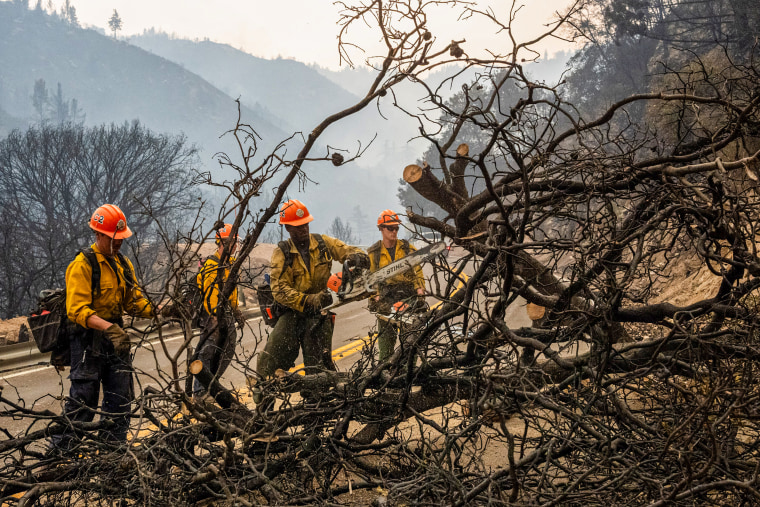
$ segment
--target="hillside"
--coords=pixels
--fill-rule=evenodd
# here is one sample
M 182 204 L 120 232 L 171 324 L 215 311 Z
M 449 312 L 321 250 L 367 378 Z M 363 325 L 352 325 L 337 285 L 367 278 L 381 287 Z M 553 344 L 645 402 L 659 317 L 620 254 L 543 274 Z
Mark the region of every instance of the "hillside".
M 287 130 L 298 130 L 311 127 L 328 115 L 351 104 L 356 97 L 301 62 L 283 59 L 269 60 L 256 57 L 227 45 L 208 41 L 195 41 L 173 38 L 163 33 L 147 32 L 140 36 L 130 37 L 129 43 L 181 65 L 188 70 L 200 76 L 232 97 L 240 97 L 241 102 L 251 107 L 257 105 L 285 122 L 281 127 Z
M 25 127 L 26 123 L 24 121 L 14 117 L 9 114 L 0 107 L 0 138 L 4 137 L 11 131 L 15 129 L 20 129 Z
M 0 67 L 14 71 L 0 73 L 0 106 L 10 115 L 17 118 L 34 118 L 31 96 L 36 79 L 44 79 L 49 90 L 54 90 L 60 82 L 65 99 L 76 99 L 89 124 L 131 121 L 136 118 L 155 131 L 177 134 L 184 133 L 204 150 L 202 160 L 209 163 L 213 153 L 231 148 L 232 144 L 217 138 L 235 125 L 237 110 L 234 100 L 197 75 L 177 64 L 122 41 L 116 40 L 92 30 L 81 29 L 40 11 L 28 11 L 8 2 L 0 2 Z M 266 145 L 280 140 L 284 135 L 283 131 L 251 109 L 243 108 L 242 113 L 245 120 L 255 124 Z
M 148 32 L 138 37 L 131 37 L 128 42 L 178 63 L 232 96 L 239 97 L 242 103 L 257 110 L 289 132 L 308 133 L 325 118 L 355 103 L 366 91 L 353 78 L 359 75 L 359 82 L 366 84 L 368 72 L 357 70 L 326 77 L 316 68 L 296 61 L 283 59 L 267 60 L 255 57 L 227 45 L 206 41 L 195 41 L 173 38 L 165 34 Z M 336 217 L 349 222 L 361 242 L 372 242 L 376 233 L 374 222 L 380 210 L 399 207 L 396 192 L 401 169 L 416 158 L 420 150 L 409 144 L 408 140 L 417 134 L 418 124 L 394 109 L 391 103 L 394 98 L 389 95 L 380 102 L 381 115 L 374 104 L 326 131 L 311 155 L 322 156 L 326 151 L 324 146 L 354 150 L 372 144 L 360 159 L 339 168 L 323 163 L 308 163 L 303 167 L 311 182 L 303 189 L 292 186 L 287 196 L 304 200 L 315 215 L 314 232 L 325 232 Z M 412 105 L 419 97 L 408 90 L 398 92 Z M 345 82 L 355 93 L 348 92 L 340 85 Z M 300 145 L 298 135 L 294 144 L 296 148 Z M 358 207 L 365 216 L 354 213 Z
M 14 71 L 0 74 L 0 107 L 7 115 L 0 114 L 0 134 L 36 118 L 31 98 L 36 80 L 43 79 L 51 93 L 60 83 L 65 100 L 76 99 L 88 125 L 139 120 L 153 131 L 182 134 L 201 148 L 202 170 L 220 171 L 212 156 L 218 152 L 227 152 L 237 161 L 236 149 L 230 136 L 218 137 L 233 127 L 238 113 L 233 99 L 241 97 L 243 122 L 252 125 L 262 138 L 258 145 L 260 155 L 268 153 L 273 144 L 296 132 L 308 133 L 321 120 L 355 102 L 357 97 L 313 68 L 292 60 L 263 60 L 222 44 L 188 41 L 150 33 L 123 42 L 95 31 L 80 29 L 41 11 L 31 11 L 9 2 L 0 2 L 0 65 Z M 325 232 L 336 217 L 349 222 L 361 242 L 369 243 L 377 239 L 374 222 L 381 209 L 401 208 L 396 193 L 402 168 L 420 157 L 427 145 L 423 140 L 409 141 L 419 134 L 419 123 L 393 106 L 397 100 L 410 112 L 424 105 L 415 86 L 406 85 L 325 132 L 311 155 L 317 157 L 326 154 L 325 146 L 348 150 L 348 156 L 361 151 L 363 157 L 337 169 L 329 163 L 308 163 L 303 167 L 309 182 L 304 189 L 294 185 L 287 196 L 305 201 L 315 214 L 314 232 Z M 366 84 L 367 72 L 333 74 L 332 79 L 350 81 L 353 75 Z M 302 137 L 296 135 L 287 152 L 295 155 Z M 211 207 L 223 197 L 211 192 Z

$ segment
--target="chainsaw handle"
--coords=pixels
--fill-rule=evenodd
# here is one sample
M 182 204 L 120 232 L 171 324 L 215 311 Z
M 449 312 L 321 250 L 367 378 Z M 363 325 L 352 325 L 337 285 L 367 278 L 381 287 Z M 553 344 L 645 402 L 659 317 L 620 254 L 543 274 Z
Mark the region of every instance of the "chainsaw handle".
M 354 282 L 351 268 L 350 267 L 348 261 L 344 261 L 343 265 L 343 269 L 341 277 L 341 284 L 338 295 L 342 296 L 347 293 L 349 293 L 353 290 Z

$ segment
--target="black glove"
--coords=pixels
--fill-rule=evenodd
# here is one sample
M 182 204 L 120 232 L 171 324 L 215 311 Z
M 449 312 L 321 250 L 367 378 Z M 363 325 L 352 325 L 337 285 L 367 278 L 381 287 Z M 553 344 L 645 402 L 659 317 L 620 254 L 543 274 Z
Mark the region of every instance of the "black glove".
M 304 304 L 304 312 L 316 313 L 332 303 L 332 298 L 330 294 L 326 291 L 320 293 L 307 295 Z
M 118 324 L 113 324 L 104 331 L 105 336 L 112 342 L 117 353 L 122 353 L 129 352 L 131 343 L 128 335 Z
M 181 317 L 181 313 L 175 304 L 170 302 L 161 308 L 160 312 L 160 316 L 167 318 Z
M 410 303 L 411 310 L 415 313 L 423 313 L 429 310 L 429 306 L 427 304 L 425 295 L 416 295 Z
M 370 260 L 368 255 L 362 252 L 354 253 L 347 256 L 346 261 L 351 265 L 356 268 L 363 269 L 370 269 Z

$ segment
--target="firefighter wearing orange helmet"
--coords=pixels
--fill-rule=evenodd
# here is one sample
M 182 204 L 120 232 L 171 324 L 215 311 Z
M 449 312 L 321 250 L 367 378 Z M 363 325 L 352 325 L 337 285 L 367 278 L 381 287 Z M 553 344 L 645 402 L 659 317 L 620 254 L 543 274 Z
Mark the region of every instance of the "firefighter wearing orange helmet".
M 257 373 L 264 378 L 272 376 L 277 369 L 286 370 L 292 368 L 301 348 L 307 373 L 314 373 L 323 369 L 336 370 L 331 356 L 332 346 L 333 322 L 332 315 L 321 310 L 332 303 L 332 299 L 326 289 L 333 261 L 346 262 L 363 269 L 369 268 L 369 260 L 362 250 L 332 237 L 310 233 L 309 224 L 313 219 L 306 206 L 299 200 L 291 199 L 282 204 L 279 223 L 285 226 L 290 238 L 287 242 L 286 253 L 279 247 L 274 250 L 270 265 L 270 274 L 272 293 L 277 302 L 286 307 L 269 336 L 267 343 L 258 360 Z
M 125 441 L 133 396 L 133 375 L 129 338 L 123 329 L 123 312 L 140 317 L 151 317 L 154 313 L 151 304 L 142 294 L 135 281 L 133 264 L 119 252 L 123 241 L 132 235 L 124 214 L 117 205 L 105 204 L 95 210 L 88 224 L 95 234 L 95 242 L 87 253 L 80 252 L 69 265 L 66 272 L 66 306 L 67 316 L 75 328 L 70 337 L 71 356 L 70 395 L 65 404 L 65 414 L 70 421 L 92 422 L 99 397 L 101 384 L 103 385 L 102 418 L 109 417 L 114 424 L 100 433 L 108 440 Z M 54 438 L 54 445 L 61 447 L 71 445 L 72 433 L 66 432 Z M 95 271 L 88 258 L 96 260 L 97 266 Z
M 242 329 L 245 323 L 245 319 L 239 307 L 237 286 L 233 289 L 226 302 L 221 302 L 219 296 L 220 286 L 226 282 L 229 276 L 230 267 L 235 261 L 234 255 L 238 245 L 238 235 L 232 235 L 233 224 L 226 223 L 215 233 L 216 252 L 206 259 L 196 278 L 202 296 L 203 306 L 201 325 L 202 331 L 196 355 L 215 377 L 220 377 L 229 365 L 234 355 L 236 340 L 235 322 Z M 196 397 L 203 397 L 206 393 L 199 381 L 195 379 L 192 393 Z M 226 319 L 226 326 L 219 326 L 222 318 Z M 221 285 L 217 280 L 218 275 L 222 276 Z M 226 255 L 226 262 L 222 262 Z
M 403 272 L 386 281 L 378 287 L 378 295 L 371 298 L 368 306 L 371 312 L 385 315 L 390 314 L 394 304 L 400 301 L 408 301 L 413 298 L 423 298 L 425 293 L 425 280 L 420 265 Z M 401 222 L 397 213 L 389 209 L 381 211 L 376 224 L 381 234 L 381 240 L 370 246 L 367 251 L 370 259 L 370 272 L 373 272 L 403 257 L 416 250 L 408 241 L 398 239 L 398 233 Z M 397 329 L 385 320 L 377 318 L 378 333 L 377 340 L 380 360 L 386 360 L 393 352 L 397 336 Z

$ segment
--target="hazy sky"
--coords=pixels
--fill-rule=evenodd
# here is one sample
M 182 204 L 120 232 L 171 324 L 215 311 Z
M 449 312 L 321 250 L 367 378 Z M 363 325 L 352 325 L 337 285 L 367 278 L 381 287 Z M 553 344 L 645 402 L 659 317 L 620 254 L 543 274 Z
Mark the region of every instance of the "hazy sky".
M 229 44 L 256 56 L 267 58 L 284 57 L 337 69 L 339 64 L 337 44 L 339 9 L 329 0 L 70 0 L 82 25 L 102 27 L 110 34 L 107 23 L 115 8 L 123 21 L 123 28 L 119 35 L 124 36 L 142 33 L 146 29 L 153 28 L 185 38 L 210 40 Z M 467 21 L 456 20 L 462 9 L 439 9 L 430 15 L 429 30 L 442 41 L 465 39 L 467 52 L 472 55 L 476 47 L 505 45 L 509 39 L 503 34 L 497 34 L 493 27 L 472 19 Z M 553 12 L 566 8 L 570 0 L 523 0 L 524 5 L 517 17 L 518 36 L 525 37 L 532 35 L 550 20 Z M 493 12 L 502 19 L 506 19 L 512 2 L 508 0 L 488 0 Z M 538 50 L 552 52 L 568 47 L 560 41 L 551 41 L 540 46 Z M 363 38 L 364 34 L 352 33 L 366 47 L 370 45 L 369 39 Z M 53 6 L 58 10 L 63 0 L 52 0 Z M 362 63 L 363 57 L 355 56 L 354 63 Z M 33 6 L 37 0 L 29 0 Z

